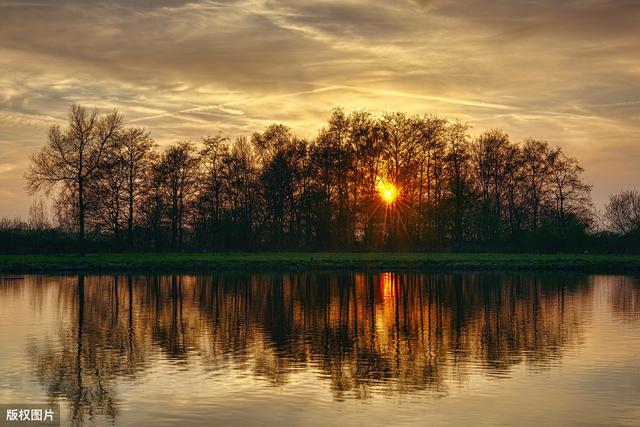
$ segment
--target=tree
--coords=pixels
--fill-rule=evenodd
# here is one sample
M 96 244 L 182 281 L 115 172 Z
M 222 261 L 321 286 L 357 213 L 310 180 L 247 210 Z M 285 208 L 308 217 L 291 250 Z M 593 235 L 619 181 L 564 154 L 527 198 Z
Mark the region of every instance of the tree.
M 51 226 L 48 215 L 47 208 L 43 199 L 39 198 L 35 198 L 32 203 L 29 209 L 29 214 L 28 221 L 29 227 L 33 230 L 38 231 L 42 231 L 50 228 Z
M 133 232 L 135 220 L 136 204 L 139 199 L 144 180 L 148 177 L 153 155 L 152 151 L 154 147 L 154 142 L 147 130 L 140 128 L 128 128 L 120 137 L 119 145 L 121 157 L 124 169 L 126 181 L 127 223 L 127 232 L 129 245 L 133 245 L 134 241 Z
M 525 143 L 522 152 L 522 165 L 524 177 L 524 186 L 527 204 L 527 208 L 530 214 L 530 230 L 536 233 L 540 223 L 540 219 L 544 205 L 548 201 L 550 176 L 549 172 L 550 162 L 550 158 L 553 154 L 547 142 L 532 139 L 528 139 Z
M 441 200 L 445 152 L 448 138 L 447 132 L 449 124 L 447 120 L 432 115 L 420 118 L 417 127 L 417 143 L 419 147 L 419 166 L 417 216 L 418 228 L 416 232 L 421 240 L 434 244 L 436 239 L 435 234 L 436 225 L 434 211 Z
M 90 207 L 87 221 L 99 232 L 106 231 L 113 236 L 115 240 L 119 240 L 121 236 L 121 231 L 125 217 L 126 196 L 125 192 L 127 176 L 125 162 L 121 152 L 121 139 L 119 138 L 106 149 L 103 160 L 93 175 L 92 179 L 87 181 L 87 189 L 85 199 Z
M 256 245 L 255 231 L 256 223 L 260 222 L 258 218 L 261 207 L 257 197 L 260 191 L 256 155 L 252 146 L 245 137 L 238 137 L 223 161 L 224 167 L 224 190 L 227 206 L 227 220 L 230 226 L 228 231 L 225 235 L 227 245 L 235 247 L 251 248 Z
M 299 217 L 299 200 L 302 177 L 302 169 L 307 150 L 304 142 L 293 136 L 289 128 L 281 125 L 271 125 L 262 133 L 253 133 L 252 142 L 261 159 L 260 172 L 260 180 L 263 193 L 263 205 L 265 209 L 265 218 L 269 243 L 273 246 L 280 247 L 287 245 L 295 245 L 293 237 L 298 233 Z
M 384 130 L 380 121 L 367 112 L 357 111 L 351 114 L 349 119 L 350 129 L 349 141 L 353 155 L 352 159 L 351 174 L 349 178 L 350 190 L 350 198 L 352 217 L 352 232 L 356 240 L 361 240 L 364 248 L 376 248 L 378 237 L 376 228 L 380 222 L 379 218 L 376 184 L 379 178 L 384 140 Z
M 631 190 L 618 193 L 611 196 L 605 210 L 605 219 L 613 232 L 623 235 L 628 235 L 640 231 L 640 193 L 636 190 Z
M 209 136 L 203 139 L 203 146 L 200 152 L 200 158 L 202 173 L 200 184 L 198 206 L 199 236 L 200 242 L 208 246 L 212 246 L 215 238 L 214 234 L 220 231 L 222 220 L 224 197 L 224 161 L 229 151 L 229 138 L 219 134 L 214 136 Z
M 413 204 L 415 198 L 416 182 L 416 171 L 419 167 L 418 131 L 419 124 L 416 119 L 405 114 L 396 112 L 397 113 L 388 113 L 383 116 L 381 121 L 384 134 L 383 155 L 384 159 L 383 166 L 379 178 L 393 183 L 398 189 L 398 200 L 390 206 L 391 210 L 389 217 L 389 243 L 394 245 L 407 244 L 410 239 L 407 223 L 410 218 L 410 209 L 399 209 L 400 205 L 409 206 Z M 406 233 L 401 235 L 401 230 Z
M 498 239 L 501 235 L 502 225 L 503 196 L 505 192 L 505 182 L 508 176 L 507 172 L 511 143 L 508 135 L 499 129 L 492 129 L 481 134 L 471 147 L 472 157 L 477 183 L 479 187 L 482 201 L 480 216 L 480 237 L 486 241 Z
M 469 173 L 469 164 L 470 154 L 468 130 L 468 125 L 457 122 L 453 124 L 449 127 L 448 144 L 448 152 L 445 159 L 448 182 L 450 211 L 451 225 L 451 237 L 453 242 L 457 244 L 462 243 L 465 238 L 465 232 L 469 233 L 469 212 L 472 208 L 474 203 Z
M 507 220 L 510 239 L 516 239 L 521 232 L 524 214 L 525 199 L 526 195 L 524 189 L 525 177 L 523 165 L 523 158 L 521 149 L 515 145 L 510 145 L 507 150 L 506 154 L 505 179 L 505 186 L 507 206 Z
M 327 127 L 321 130 L 310 152 L 310 166 L 313 170 L 314 180 L 314 191 L 319 198 L 318 209 L 318 220 L 316 226 L 316 231 L 318 246 L 325 248 L 336 246 L 344 247 L 350 245 L 352 238 L 352 234 L 349 230 L 349 189 L 347 185 L 352 157 L 348 141 L 349 135 L 349 127 L 348 118 L 341 109 L 337 109 L 332 112 Z
M 37 153 L 31 157 L 31 163 L 25 175 L 27 182 L 27 189 L 31 194 L 43 189 L 48 193 L 58 185 L 65 186 L 70 197 L 65 199 L 74 204 L 73 208 L 77 213 L 78 236 L 82 243 L 85 239 L 85 229 L 86 207 L 85 194 L 88 182 L 99 167 L 110 144 L 115 141 L 123 123 L 122 117 L 115 111 L 106 115 L 100 115 L 97 111 L 89 112 L 84 108 L 78 105 L 72 105 L 69 117 L 69 122 L 66 129 L 54 124 L 50 127 L 48 135 L 48 144 Z
M 338 108 L 333 110 L 328 120 L 327 127 L 321 131 L 317 141 L 321 149 L 316 153 L 321 155 L 321 179 L 325 198 L 323 212 L 326 218 L 321 228 L 324 230 L 323 246 L 335 246 L 346 248 L 352 245 L 353 240 L 352 217 L 350 198 L 351 194 L 349 186 L 350 177 L 353 173 L 354 153 L 353 147 L 350 142 L 350 118 L 342 109 Z
M 162 155 L 160 161 L 160 171 L 164 178 L 163 186 L 167 194 L 171 227 L 171 244 L 174 248 L 182 246 L 183 240 L 183 234 L 186 214 L 195 195 L 194 189 L 197 181 L 198 163 L 195 148 L 192 143 L 188 141 L 184 141 L 168 147 Z
M 551 190 L 555 200 L 555 211 L 558 224 L 563 234 L 570 220 L 577 220 L 586 221 L 590 215 L 591 201 L 590 192 L 592 187 L 584 183 L 581 178 L 581 175 L 584 171 L 575 158 L 568 158 L 559 147 L 551 153 L 549 167 L 551 176 L 550 181 Z
M 139 213 L 146 227 L 148 239 L 147 244 L 152 245 L 157 248 L 162 247 L 163 224 L 166 208 L 166 198 L 164 190 L 165 177 L 160 155 L 154 151 L 150 154 L 150 165 L 141 184 Z

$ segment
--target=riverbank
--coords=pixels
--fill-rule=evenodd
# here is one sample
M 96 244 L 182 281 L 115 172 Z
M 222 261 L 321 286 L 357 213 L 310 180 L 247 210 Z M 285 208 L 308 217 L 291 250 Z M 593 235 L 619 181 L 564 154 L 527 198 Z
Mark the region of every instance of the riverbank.
M 18 273 L 80 271 L 95 272 L 118 271 L 152 272 L 239 271 L 296 271 L 311 270 L 315 271 L 350 270 L 442 271 L 447 270 L 475 271 L 514 270 L 518 271 L 559 270 L 601 272 L 640 272 L 640 255 L 594 254 L 551 254 L 455 253 L 313 252 L 264 252 L 260 253 L 104 253 L 80 255 L 74 254 L 46 255 L 0 255 L 0 273 Z

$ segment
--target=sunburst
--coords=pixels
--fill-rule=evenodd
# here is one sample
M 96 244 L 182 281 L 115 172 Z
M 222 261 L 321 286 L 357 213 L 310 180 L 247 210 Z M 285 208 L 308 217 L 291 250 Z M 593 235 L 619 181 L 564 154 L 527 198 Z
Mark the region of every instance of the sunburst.
M 399 195 L 399 191 L 395 184 L 389 181 L 380 179 L 376 185 L 376 189 L 379 195 L 384 202 L 388 205 L 393 204 L 397 199 Z

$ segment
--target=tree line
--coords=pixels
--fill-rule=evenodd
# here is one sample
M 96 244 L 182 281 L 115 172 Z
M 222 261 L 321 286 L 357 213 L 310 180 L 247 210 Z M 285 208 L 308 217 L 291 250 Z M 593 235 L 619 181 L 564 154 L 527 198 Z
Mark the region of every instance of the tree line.
M 222 250 L 297 249 L 334 250 L 438 250 L 464 248 L 504 249 L 531 248 L 562 249 L 581 246 L 596 220 L 590 194 L 591 186 L 583 181 L 583 169 L 575 158 L 541 140 L 530 138 L 518 144 L 501 129 L 491 129 L 472 139 L 468 125 L 433 115 L 409 115 L 398 111 L 377 116 L 365 111 L 346 112 L 335 108 L 316 138 L 299 138 L 285 125 L 273 124 L 258 132 L 232 140 L 220 133 L 202 138 L 198 144 L 184 140 L 159 149 L 148 130 L 128 126 L 120 112 L 104 114 L 73 104 L 66 126 L 51 125 L 46 146 L 33 155 L 25 176 L 29 193 L 44 192 L 51 197 L 59 232 L 77 236 L 80 241 L 141 248 Z M 640 198 L 636 191 L 613 195 L 605 216 L 617 233 L 634 235 L 640 228 Z

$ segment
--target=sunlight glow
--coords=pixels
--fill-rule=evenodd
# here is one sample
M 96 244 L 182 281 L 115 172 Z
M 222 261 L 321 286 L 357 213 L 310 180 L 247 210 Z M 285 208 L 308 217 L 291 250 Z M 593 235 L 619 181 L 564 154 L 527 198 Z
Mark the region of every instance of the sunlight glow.
M 393 295 L 395 277 L 394 273 L 389 272 L 385 272 L 380 275 L 380 285 L 382 297 L 385 304 L 392 301 Z
M 397 199 L 399 192 L 398 188 L 392 183 L 388 181 L 384 180 L 380 180 L 376 185 L 376 189 L 384 202 L 388 205 L 392 204 Z

